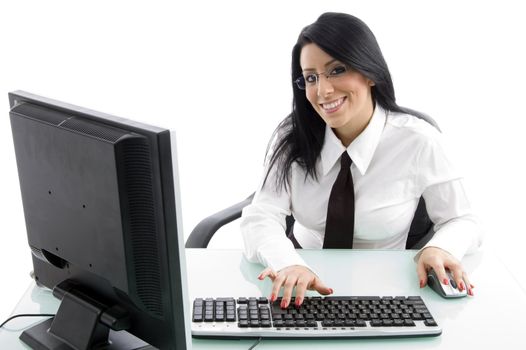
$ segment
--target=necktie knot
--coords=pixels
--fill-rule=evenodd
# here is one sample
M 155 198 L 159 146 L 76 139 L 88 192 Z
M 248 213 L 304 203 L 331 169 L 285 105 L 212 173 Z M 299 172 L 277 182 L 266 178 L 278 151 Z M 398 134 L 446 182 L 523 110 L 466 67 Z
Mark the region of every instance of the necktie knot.
M 341 160 L 341 167 L 342 169 L 345 167 L 350 167 L 352 163 L 352 160 L 349 155 L 347 151 L 345 151 L 342 153 Z

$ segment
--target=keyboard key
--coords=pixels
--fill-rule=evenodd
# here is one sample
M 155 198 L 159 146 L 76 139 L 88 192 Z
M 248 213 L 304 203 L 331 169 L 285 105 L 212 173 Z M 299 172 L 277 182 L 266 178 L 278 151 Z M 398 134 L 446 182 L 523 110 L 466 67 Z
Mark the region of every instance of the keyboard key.
M 356 326 L 359 327 L 366 327 L 366 322 L 364 320 L 358 319 L 354 322 L 356 322 Z
M 433 320 L 435 319 L 426 319 L 424 322 L 425 325 L 428 326 L 437 326 L 437 323 Z
M 325 327 L 332 327 L 334 325 L 334 321 L 330 320 L 326 320 L 322 321 L 322 326 Z
M 419 313 L 413 313 L 411 316 L 412 319 L 415 320 L 422 320 L 423 318 L 421 314 Z
M 266 328 L 271 327 L 271 324 L 269 320 L 261 320 L 260 325 L 262 326 L 260 327 L 264 327 Z
M 305 327 L 306 325 L 306 324 L 305 320 L 296 320 L 296 326 L 299 327 Z
M 317 327 L 317 322 L 314 320 L 307 320 L 306 322 L 306 326 L 309 327 Z
M 408 327 L 416 326 L 414 322 L 412 320 L 408 319 L 407 319 L 405 320 L 404 321 L 404 326 L 410 326 Z
M 287 327 L 294 327 L 295 325 L 295 321 L 293 320 L 287 320 L 284 322 L 284 326 Z
M 273 321 L 273 326 L 276 327 L 282 327 L 284 326 L 284 322 L 281 320 L 275 320 L 277 321 Z
M 393 320 L 387 319 L 386 319 L 382 320 L 383 327 L 384 326 L 389 327 L 393 325 L 394 324 Z
M 377 327 L 383 326 L 383 324 L 382 320 L 376 319 L 378 320 L 373 320 L 370 322 L 371 326 L 376 327 Z

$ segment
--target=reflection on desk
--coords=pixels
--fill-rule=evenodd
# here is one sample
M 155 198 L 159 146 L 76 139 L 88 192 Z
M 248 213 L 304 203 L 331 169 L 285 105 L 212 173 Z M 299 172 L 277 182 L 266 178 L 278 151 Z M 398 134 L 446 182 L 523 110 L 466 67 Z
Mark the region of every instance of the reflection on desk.
M 316 348 L 347 349 L 352 346 L 368 349 L 416 349 L 439 348 L 449 349 L 495 347 L 510 349 L 526 349 L 526 340 L 523 334 L 526 324 L 522 315 L 526 309 L 526 295 L 497 257 L 490 251 L 483 251 L 466 257 L 462 262 L 475 287 L 475 297 L 450 300 L 443 299 L 429 288 L 419 289 L 413 251 L 353 250 L 301 250 L 300 254 L 316 271 L 327 285 L 335 290 L 335 295 L 377 295 L 381 296 L 408 295 L 420 295 L 443 330 L 440 337 L 426 338 L 319 340 L 263 340 L 256 349 L 303 349 Z M 188 284 L 191 301 L 196 297 L 251 296 L 270 296 L 271 281 L 260 281 L 256 278 L 262 269 L 261 265 L 248 263 L 240 250 L 187 249 Z M 48 290 L 31 285 L 16 308 L 15 313 L 54 313 L 59 303 Z M 32 319 L 16 319 L 0 330 L 0 343 L 2 348 L 13 349 L 22 349 L 26 348 L 18 339 L 19 332 L 38 321 Z M 213 340 L 193 339 L 193 349 L 248 349 L 254 340 Z

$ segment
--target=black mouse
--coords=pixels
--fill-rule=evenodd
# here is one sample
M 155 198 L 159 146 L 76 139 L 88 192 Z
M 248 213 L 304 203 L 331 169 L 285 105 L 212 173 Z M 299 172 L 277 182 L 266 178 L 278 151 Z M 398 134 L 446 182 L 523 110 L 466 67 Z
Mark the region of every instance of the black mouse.
M 432 269 L 430 269 L 427 276 L 428 280 L 427 284 L 438 294 L 444 298 L 459 298 L 467 296 L 467 290 L 460 291 L 450 271 L 446 269 L 446 273 L 450 282 L 447 285 L 442 283 L 437 276 L 435 271 Z

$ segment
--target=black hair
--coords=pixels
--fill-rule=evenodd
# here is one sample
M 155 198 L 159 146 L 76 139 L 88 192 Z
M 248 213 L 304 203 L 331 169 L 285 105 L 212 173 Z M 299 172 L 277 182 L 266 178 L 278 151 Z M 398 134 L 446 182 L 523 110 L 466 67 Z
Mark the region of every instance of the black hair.
M 302 30 L 292 51 L 292 65 L 291 69 L 293 94 L 293 102 L 292 111 L 278 126 L 274 133 L 272 149 L 264 185 L 273 166 L 277 166 L 276 184 L 278 188 L 287 187 L 289 183 L 291 166 L 295 162 L 304 170 L 306 175 L 317 179 L 316 168 L 316 162 L 319 156 L 323 145 L 326 125 L 307 99 L 305 91 L 298 88 L 293 81 L 301 75 L 300 56 L 302 48 L 307 44 L 314 43 L 330 56 L 349 66 L 374 82 L 371 91 L 374 104 L 388 111 L 412 114 L 427 121 L 436 126 L 432 119 L 421 113 L 397 105 L 392 81 L 390 73 L 374 34 L 363 21 L 351 15 L 342 13 L 324 13 L 313 23 Z M 271 147 L 269 143 L 268 153 Z

